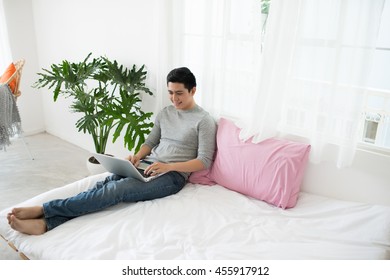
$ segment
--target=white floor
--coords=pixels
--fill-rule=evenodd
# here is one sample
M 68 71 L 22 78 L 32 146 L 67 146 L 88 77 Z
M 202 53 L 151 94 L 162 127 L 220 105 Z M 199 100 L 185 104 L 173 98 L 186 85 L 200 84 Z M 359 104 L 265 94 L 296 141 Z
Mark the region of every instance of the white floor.
M 25 137 L 24 143 L 21 138 L 13 140 L 11 145 L 4 151 L 0 151 L 0 209 L 6 208 L 28 199 L 41 193 L 77 180 L 85 177 L 89 174 L 86 166 L 86 162 L 89 152 L 58 138 L 46 133 Z M 9 247 L 7 243 L 0 237 L 0 260 L 11 260 L 20 259 L 19 255 Z

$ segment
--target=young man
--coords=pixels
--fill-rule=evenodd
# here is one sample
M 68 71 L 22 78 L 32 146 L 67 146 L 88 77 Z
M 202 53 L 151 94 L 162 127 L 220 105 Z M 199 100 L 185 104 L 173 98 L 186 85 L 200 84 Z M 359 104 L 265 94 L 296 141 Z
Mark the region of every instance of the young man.
M 26 234 L 39 235 L 58 226 L 71 219 L 82 215 L 98 211 L 122 202 L 132 202 L 150 200 L 165 197 L 179 192 L 185 185 L 190 173 L 207 168 L 211 165 L 215 149 L 216 123 L 208 113 L 195 103 L 194 96 L 196 89 L 196 81 L 195 77 L 188 68 L 183 67 L 172 70 L 167 77 L 168 94 L 172 104 L 165 108 L 157 115 L 152 131 L 139 151 L 128 159 L 136 165 L 147 156 L 153 163 L 144 171 L 152 176 L 161 173 L 168 172 L 148 182 L 142 182 L 132 178 L 126 178 L 116 175 L 112 175 L 99 182 L 92 188 L 75 196 L 65 199 L 59 199 L 47 202 L 40 206 L 14 208 L 7 216 L 8 222 L 13 229 Z

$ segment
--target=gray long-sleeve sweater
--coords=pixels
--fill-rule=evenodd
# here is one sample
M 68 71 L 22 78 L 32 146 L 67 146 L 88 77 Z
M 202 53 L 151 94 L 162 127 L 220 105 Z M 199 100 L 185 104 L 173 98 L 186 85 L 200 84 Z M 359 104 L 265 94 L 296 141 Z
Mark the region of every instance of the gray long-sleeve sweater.
M 193 108 L 189 110 L 178 110 L 172 105 L 163 109 L 157 116 L 152 130 L 145 142 L 145 144 L 152 148 L 151 154 L 148 158 L 153 161 L 157 161 L 166 163 L 179 162 L 183 162 L 194 159 L 200 160 L 207 169 L 211 165 L 216 147 L 216 124 L 213 118 L 204 109 L 197 105 Z M 180 172 L 187 179 L 191 173 Z

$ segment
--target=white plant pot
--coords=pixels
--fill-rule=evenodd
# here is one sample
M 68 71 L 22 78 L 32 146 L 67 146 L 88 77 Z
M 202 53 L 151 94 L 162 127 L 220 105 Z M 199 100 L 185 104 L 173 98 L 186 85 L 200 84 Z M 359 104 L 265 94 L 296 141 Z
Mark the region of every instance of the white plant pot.
M 106 169 L 99 163 L 94 161 L 94 157 L 89 157 L 86 162 L 87 168 L 89 171 L 90 175 L 94 175 L 106 172 Z

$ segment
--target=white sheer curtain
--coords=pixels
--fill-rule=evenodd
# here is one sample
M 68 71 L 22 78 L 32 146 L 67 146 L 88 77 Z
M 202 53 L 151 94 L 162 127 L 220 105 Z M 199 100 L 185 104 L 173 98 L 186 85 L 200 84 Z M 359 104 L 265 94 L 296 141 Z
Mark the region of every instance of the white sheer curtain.
M 12 57 L 9 43 L 5 13 L 4 9 L 3 0 L 0 0 L 0 73 L 1 76 L 3 72 L 6 68 L 11 62 L 12 61 Z
M 258 84 L 261 48 L 261 12 L 259 0 L 188 0 L 175 2 L 176 6 L 174 28 L 181 28 L 174 34 L 175 66 L 184 65 L 190 68 L 196 76 L 198 84 L 196 98 L 197 102 L 216 117 L 225 115 L 233 117 L 248 117 L 252 114 L 249 110 L 254 97 L 258 91 Z
M 185 65 L 192 69 L 198 78 L 198 103 L 218 117 L 226 115 L 239 119 L 243 128 L 241 138 L 246 139 L 255 135 L 254 141 L 260 141 L 266 138 L 288 134 L 305 137 L 312 146 L 312 162 L 322 161 L 324 148 L 329 144 L 337 145 L 339 151 L 335 158 L 336 163 L 340 167 L 349 165 L 352 161 L 361 130 L 363 104 L 365 99 L 385 0 L 272 0 L 263 50 L 261 54 L 261 23 L 260 0 L 214 0 L 194 1 L 180 1 L 181 13 L 175 13 L 176 20 L 181 19 L 181 29 L 172 41 L 176 48 L 180 47 L 180 52 L 175 52 L 176 63 Z
M 155 93 L 154 107 L 147 110 L 151 110 L 157 112 L 169 104 L 169 100 L 167 96 L 166 76 L 173 67 L 172 44 L 172 35 L 174 31 L 172 28 L 172 16 L 174 9 L 173 0 L 158 0 L 154 7 L 154 24 L 155 30 L 154 35 L 156 33 L 154 47 L 155 45 L 154 58 L 155 63 L 154 68 L 156 72 L 154 81 L 155 87 L 154 91 Z
M 315 0 L 298 0 L 282 1 L 272 1 L 266 39 L 265 43 L 260 90 L 255 106 L 269 100 L 270 106 L 261 111 L 261 117 L 252 118 L 251 131 L 259 133 L 257 140 L 279 133 L 288 133 L 303 136 L 309 139 L 312 146 L 312 161 L 322 161 L 324 148 L 329 144 L 334 144 L 339 148 L 335 159 L 338 167 L 348 166 L 352 162 L 358 141 L 361 137 L 362 114 L 370 79 L 376 45 L 385 1 L 381 0 L 329 0 L 325 1 Z

